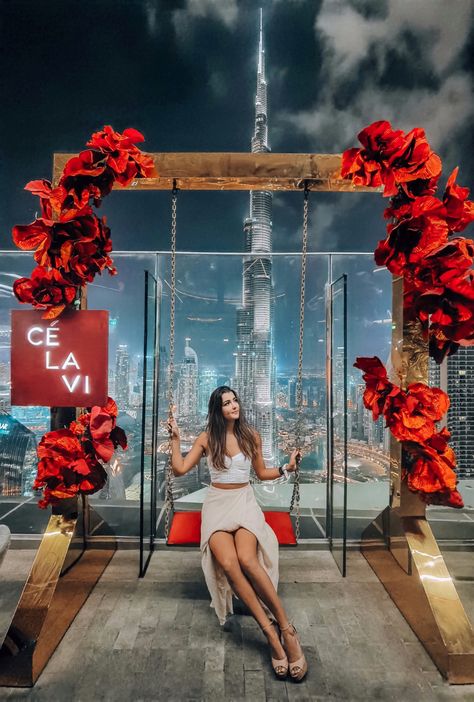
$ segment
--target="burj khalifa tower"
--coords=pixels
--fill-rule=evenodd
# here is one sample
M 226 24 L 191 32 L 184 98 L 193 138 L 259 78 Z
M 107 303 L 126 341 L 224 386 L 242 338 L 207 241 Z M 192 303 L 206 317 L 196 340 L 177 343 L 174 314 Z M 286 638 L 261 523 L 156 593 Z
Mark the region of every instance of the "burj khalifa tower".
M 275 375 L 272 338 L 272 193 L 267 191 L 250 191 L 250 214 L 244 221 L 245 251 L 242 278 L 242 305 L 237 311 L 237 349 L 235 353 L 235 384 L 248 417 L 261 435 L 264 461 L 269 465 L 275 460 L 275 424 L 274 383 Z M 256 153 L 270 151 L 268 144 L 267 101 L 267 83 L 265 77 L 265 55 L 263 43 L 263 17 L 260 9 L 260 20 L 254 133 L 251 142 L 251 152 Z

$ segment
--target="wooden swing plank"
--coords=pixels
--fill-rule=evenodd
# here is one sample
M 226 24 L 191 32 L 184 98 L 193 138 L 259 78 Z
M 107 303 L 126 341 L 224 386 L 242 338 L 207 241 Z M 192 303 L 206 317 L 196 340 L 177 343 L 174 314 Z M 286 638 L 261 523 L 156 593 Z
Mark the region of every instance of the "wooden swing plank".
M 305 180 L 309 182 L 311 190 L 331 192 L 377 192 L 375 188 L 353 186 L 351 182 L 340 178 L 341 154 L 259 153 L 222 153 L 189 152 L 177 153 L 152 153 L 158 175 L 154 178 L 136 179 L 126 190 L 170 190 L 173 186 L 173 179 L 177 180 L 178 187 L 183 190 L 249 190 L 294 191 L 303 190 Z M 53 179 L 56 184 L 62 173 L 65 163 L 75 154 L 55 153 L 53 165 Z M 119 190 L 124 188 L 117 186 Z

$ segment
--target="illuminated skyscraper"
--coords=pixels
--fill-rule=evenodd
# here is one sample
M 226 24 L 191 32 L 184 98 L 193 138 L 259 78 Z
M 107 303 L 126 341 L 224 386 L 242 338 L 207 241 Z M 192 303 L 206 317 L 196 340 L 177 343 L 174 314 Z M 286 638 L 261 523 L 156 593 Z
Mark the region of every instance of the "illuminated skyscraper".
M 190 338 L 186 338 L 185 343 L 184 358 L 179 368 L 177 388 L 177 416 L 180 420 L 185 419 L 194 419 L 198 413 L 198 358 L 195 350 L 190 347 Z
M 130 359 L 127 345 L 118 345 L 116 353 L 115 384 L 115 398 L 120 412 L 121 411 L 125 411 L 129 403 L 129 392 L 130 370 Z
M 199 400 L 199 411 L 201 415 L 207 415 L 209 399 L 210 395 L 217 386 L 217 371 L 213 368 L 204 368 L 199 374 L 199 386 L 198 390 Z
M 451 445 L 456 454 L 457 460 L 456 472 L 460 478 L 474 478 L 474 397 L 473 390 L 474 368 L 474 347 L 465 347 L 461 346 L 454 355 L 449 357 L 441 367 L 430 360 L 429 377 L 430 384 L 441 388 L 447 392 L 450 398 L 450 405 L 447 418 L 447 426 L 451 434 Z
M 242 306 L 237 311 L 237 348 L 235 354 L 235 385 L 250 420 L 261 434 L 264 460 L 268 463 L 273 463 L 275 451 L 275 406 L 272 392 L 274 368 L 272 338 L 272 260 L 272 193 L 267 191 L 250 192 L 250 212 L 244 223 L 245 245 L 246 254 L 243 261 L 242 288 Z M 262 11 L 260 11 L 260 22 L 254 132 L 251 142 L 252 153 L 268 152 L 267 99 L 267 85 L 265 77 L 265 54 L 263 46 L 263 32 Z

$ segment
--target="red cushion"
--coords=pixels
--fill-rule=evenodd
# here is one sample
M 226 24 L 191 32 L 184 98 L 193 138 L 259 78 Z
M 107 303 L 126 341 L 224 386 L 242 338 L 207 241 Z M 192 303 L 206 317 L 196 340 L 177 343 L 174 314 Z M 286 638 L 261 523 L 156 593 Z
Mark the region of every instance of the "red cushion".
M 268 511 L 264 513 L 266 521 L 276 534 L 278 541 L 280 545 L 296 545 L 296 540 L 289 512 L 272 511 Z
M 168 539 L 168 545 L 200 545 L 201 512 L 175 512 L 173 516 Z M 296 541 L 289 513 L 285 512 L 264 512 L 266 521 L 276 534 L 278 541 L 280 545 L 296 545 Z
M 168 545 L 189 545 L 200 544 L 201 518 L 201 511 L 196 512 L 175 512 L 173 516 L 169 532 Z

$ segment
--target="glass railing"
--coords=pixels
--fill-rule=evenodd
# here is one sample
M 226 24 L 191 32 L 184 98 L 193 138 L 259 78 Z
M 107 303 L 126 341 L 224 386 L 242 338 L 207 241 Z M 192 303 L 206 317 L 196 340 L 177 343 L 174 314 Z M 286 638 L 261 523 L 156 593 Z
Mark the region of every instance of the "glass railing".
M 183 253 L 177 254 L 174 402 L 184 450 L 188 450 L 197 434 L 205 427 L 208 397 L 215 386 L 226 384 L 237 389 L 250 421 L 261 432 L 267 465 L 281 465 L 295 442 L 296 378 L 298 354 L 299 284 L 301 257 L 298 253 L 276 253 L 259 258 L 255 254 Z M 320 538 L 326 536 L 327 482 L 326 458 L 327 430 L 325 367 L 325 283 L 347 273 L 347 455 L 347 539 L 358 539 L 367 525 L 388 503 L 388 444 L 382 423 L 374 424 L 362 403 L 363 385 L 360 372 L 351 366 L 357 355 L 379 356 L 385 363 L 389 357 L 391 328 L 391 278 L 387 271 L 376 269 L 372 254 L 308 253 L 303 370 L 303 426 L 304 456 L 301 468 L 302 538 Z M 109 393 L 119 403 L 118 423 L 128 434 L 129 450 L 117 450 L 106 486 L 89 501 L 118 536 L 136 538 L 140 532 L 139 507 L 141 480 L 143 373 L 143 282 L 145 269 L 156 277 L 161 294 L 158 322 L 159 356 L 158 372 L 157 479 L 157 515 L 163 506 L 167 457 L 167 435 L 164 425 L 168 409 L 170 255 L 166 252 L 114 253 L 118 277 L 100 276 L 88 289 L 88 307 L 109 310 Z M 10 406 L 10 309 L 22 309 L 10 292 L 14 278 L 31 273 L 32 255 L 10 252 L 1 254 L 0 291 L 0 517 L 15 534 L 41 534 L 49 514 L 37 508 L 31 486 L 35 471 L 35 444 L 50 425 L 48 408 L 22 408 Z M 429 517 L 438 536 L 449 539 L 471 538 L 474 480 L 465 479 L 460 485 L 466 504 L 464 511 L 429 509 Z M 199 509 L 210 479 L 205 459 L 197 469 L 174 481 L 173 490 L 177 509 Z M 256 497 L 265 509 L 288 510 L 293 487 L 277 481 L 255 484 Z M 255 325 L 242 301 L 248 296 L 255 298 Z

